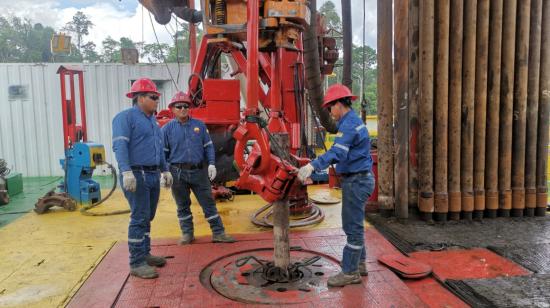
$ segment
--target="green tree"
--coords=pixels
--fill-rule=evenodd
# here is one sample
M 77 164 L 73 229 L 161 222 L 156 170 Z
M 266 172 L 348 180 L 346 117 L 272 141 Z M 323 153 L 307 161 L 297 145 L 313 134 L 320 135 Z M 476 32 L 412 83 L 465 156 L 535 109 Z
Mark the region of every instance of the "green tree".
M 107 37 L 107 38 L 102 41 L 102 44 L 103 52 L 101 56 L 102 61 L 108 63 L 113 63 L 120 62 L 121 58 L 120 49 L 120 42 L 115 40 L 110 36 Z
M 96 63 L 101 61 L 101 57 L 97 52 L 95 43 L 91 42 L 82 45 L 81 50 L 82 48 L 82 54 L 84 62 L 91 63 Z
M 177 31 L 175 36 L 174 45 L 170 46 L 165 60 L 169 63 L 177 63 L 175 62 L 184 63 L 190 63 L 190 55 L 189 50 L 190 46 L 189 35 L 189 24 L 185 22 L 179 24 L 182 29 Z M 196 27 L 196 40 L 197 38 L 196 47 L 200 46 L 200 41 L 202 37 L 203 33 L 201 28 Z
M 89 35 L 89 31 L 94 25 L 90 19 L 83 13 L 83 12 L 79 11 L 73 16 L 72 21 L 68 22 L 62 30 L 70 32 L 76 35 L 77 40 L 76 45 L 80 53 L 84 36 Z
M 167 44 L 163 43 L 155 43 L 151 44 L 145 44 L 143 49 L 143 57 L 147 58 L 148 62 L 151 63 L 163 63 L 165 60 L 166 55 L 167 55 L 170 48 L 171 47 Z
M 50 27 L 45 27 L 40 24 L 32 24 L 30 20 L 13 17 L 10 18 L 0 17 L 0 62 L 44 62 L 51 61 L 52 56 L 50 50 L 50 39 L 55 31 Z
M 324 18 L 326 25 L 328 29 L 333 29 L 340 33 L 342 32 L 342 22 L 340 17 L 336 11 L 335 6 L 335 4 L 331 1 L 326 1 L 318 10 L 318 12 L 322 14 Z

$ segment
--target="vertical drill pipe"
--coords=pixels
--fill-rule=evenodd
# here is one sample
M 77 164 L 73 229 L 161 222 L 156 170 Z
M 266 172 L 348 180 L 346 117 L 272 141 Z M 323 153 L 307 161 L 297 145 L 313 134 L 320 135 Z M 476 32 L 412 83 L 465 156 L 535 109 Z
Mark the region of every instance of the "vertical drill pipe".
M 500 215 L 504 217 L 509 217 L 512 206 L 511 179 L 511 172 L 512 164 L 511 160 L 512 146 L 512 130 L 513 108 L 514 70 L 515 44 L 516 30 L 516 22 L 517 0 L 508 0 L 504 1 L 503 16 L 503 29 L 501 81 L 500 125 L 499 134 L 499 172 L 498 176 L 499 182 L 499 205 Z
M 529 36 L 530 12 L 531 0 L 523 0 L 518 2 L 517 15 L 517 31 L 515 61 L 515 74 L 513 108 L 513 128 L 512 151 L 512 216 L 517 217 L 521 217 L 525 208 L 525 184 L 524 180 L 525 172 L 526 120 L 527 92 L 528 78 Z
M 196 43 L 196 25 L 191 22 L 189 22 L 189 42 L 190 60 L 191 68 L 193 68 L 194 63 L 195 63 L 197 50 Z M 194 9 L 194 1 L 188 1 L 188 4 L 190 9 Z
M 486 217 L 493 218 L 497 216 L 498 206 L 498 156 L 500 93 L 501 59 L 502 29 L 503 0 L 491 0 L 490 7 L 489 51 L 488 88 L 486 140 L 485 183 L 486 207 Z
M 461 207 L 464 219 L 471 220 L 474 208 L 473 191 L 473 171 L 474 115 L 475 68 L 476 39 L 477 1 L 478 0 L 465 0 L 464 15 L 464 41 L 463 50 L 462 97 L 461 134 L 461 190 L 462 194 Z
M 273 223 L 274 245 L 274 265 L 286 271 L 290 263 L 289 236 L 289 208 L 287 200 L 278 200 L 273 203 Z
M 258 1 L 249 1 L 247 4 L 247 65 L 246 69 L 247 85 L 246 115 L 254 114 L 255 115 L 258 109 L 258 88 L 259 84 L 258 75 L 258 54 L 259 46 L 258 42 L 259 38 L 258 34 L 259 32 L 259 5 Z
M 452 220 L 459 220 L 461 208 L 460 175 L 460 165 L 461 113 L 462 83 L 462 62 L 463 18 L 464 0 L 451 0 L 451 16 L 450 35 L 450 73 L 449 96 L 449 116 L 448 165 L 448 171 L 449 175 L 448 182 L 449 206 L 449 218 Z
M 529 42 L 529 61 L 527 94 L 526 137 L 525 168 L 525 216 L 531 217 L 534 216 L 536 205 L 536 157 L 537 135 L 537 118 L 539 99 L 539 89 L 541 40 L 542 4 L 542 0 L 531 0 L 531 10 Z
M 485 208 L 485 186 L 484 182 L 485 178 L 485 159 L 486 135 L 487 79 L 488 53 L 489 14 L 489 1 L 478 1 L 477 10 L 476 43 L 476 61 L 475 84 L 474 139 L 474 219 L 482 219 Z
M 394 179 L 395 177 L 395 212 L 397 218 L 405 219 L 408 218 L 408 141 L 409 134 L 408 131 L 409 127 L 408 120 L 408 65 L 409 49 L 408 26 L 409 0 L 395 0 L 394 8 L 395 8 L 394 18 L 395 26 L 394 52 L 395 62 L 394 69 L 395 91 L 395 97 L 397 109 L 397 115 L 395 123 L 396 133 L 396 141 L 395 145 L 396 149 Z
M 420 66 L 419 85 L 420 90 L 419 111 L 420 131 L 419 180 L 419 210 L 422 219 L 431 221 L 434 209 L 433 182 L 433 119 L 434 53 L 434 0 L 421 0 L 420 3 Z
M 419 14 L 419 1 L 409 1 L 409 62 L 408 66 L 409 70 L 409 83 L 408 87 L 409 107 L 408 106 L 409 114 L 409 167 L 408 172 L 409 184 L 408 182 L 409 194 L 408 201 L 410 207 L 417 207 L 418 201 L 418 155 L 419 151 L 418 142 L 419 123 L 418 118 L 419 90 Z
M 448 100 L 449 78 L 449 50 L 450 4 L 449 0 L 440 0 L 436 2 L 436 42 L 435 77 L 435 158 L 434 181 L 434 219 L 437 221 L 446 221 L 448 212 L 448 196 L 447 192 L 448 186 L 448 174 L 447 170 L 448 154 Z
M 537 157 L 537 174 L 536 178 L 537 192 L 537 206 L 535 214 L 538 216 L 544 216 L 546 211 L 547 203 L 547 168 L 548 160 L 549 126 L 550 104 L 550 53 L 548 52 L 550 49 L 550 2 L 544 0 L 542 18 L 543 22 L 542 27 L 541 46 L 540 79 L 540 92 L 539 107 L 538 130 Z
M 351 76 L 352 68 L 352 27 L 351 6 L 351 2 L 348 0 L 341 0 L 342 12 L 342 20 L 343 42 L 343 49 L 344 53 L 343 58 L 343 69 L 342 84 L 346 86 L 351 90 L 352 90 L 353 81 Z
M 388 216 L 392 214 L 394 209 L 393 194 L 393 186 L 394 182 L 393 177 L 393 121 L 392 117 L 393 113 L 393 104 L 392 95 L 393 87 L 392 64 L 392 2 L 385 0 L 378 0 L 377 19 L 378 30 L 377 33 L 377 44 L 378 48 L 377 57 L 378 66 L 377 87 L 378 117 L 378 168 L 379 172 L 378 177 L 378 182 L 379 192 L 378 199 L 380 206 L 380 210 L 383 216 Z

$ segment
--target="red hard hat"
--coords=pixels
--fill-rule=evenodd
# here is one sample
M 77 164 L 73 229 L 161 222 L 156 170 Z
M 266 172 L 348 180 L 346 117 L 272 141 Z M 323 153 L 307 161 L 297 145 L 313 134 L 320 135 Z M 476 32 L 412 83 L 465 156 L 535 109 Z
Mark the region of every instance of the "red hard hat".
M 132 98 L 138 93 L 154 93 L 159 96 L 161 95 L 158 91 L 156 86 L 154 82 L 151 80 L 147 78 L 140 78 L 133 83 L 130 90 L 126 95 L 128 98 Z
M 334 84 L 328 88 L 324 97 L 322 108 L 326 108 L 334 102 L 342 98 L 350 97 L 353 101 L 354 100 L 358 97 L 354 95 L 353 95 L 349 88 L 341 84 Z
M 172 98 L 170 103 L 168 106 L 168 108 L 170 108 L 175 104 L 179 102 L 184 102 L 189 104 L 191 108 L 192 104 L 193 106 L 192 101 L 189 95 L 181 91 L 178 91 Z

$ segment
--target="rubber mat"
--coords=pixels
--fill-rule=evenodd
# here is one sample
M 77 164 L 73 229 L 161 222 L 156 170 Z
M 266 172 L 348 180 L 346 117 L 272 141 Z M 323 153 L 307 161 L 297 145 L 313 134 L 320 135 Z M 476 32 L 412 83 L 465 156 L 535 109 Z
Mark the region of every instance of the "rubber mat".
M 517 245 L 550 243 L 550 216 L 529 218 L 504 218 L 486 219 L 482 221 L 450 221 L 446 223 L 439 223 L 431 224 L 412 218 L 403 223 L 393 218 L 384 218 L 377 214 L 367 214 L 368 221 L 402 252 L 406 253 L 423 250 L 443 250 L 447 248 L 470 248 L 477 247 Z
M 511 260 L 536 273 L 543 274 L 550 274 L 550 257 L 550 243 L 545 243 L 543 244 L 530 244 L 510 246 L 501 246 L 497 247 L 493 246 L 489 246 L 488 248 L 498 254 Z
M 446 283 L 449 288 L 462 299 L 473 307 L 550 307 L 550 292 L 548 292 L 550 285 L 550 274 L 543 274 L 541 275 L 510 277 L 503 277 L 491 279 L 455 280 L 447 280 Z

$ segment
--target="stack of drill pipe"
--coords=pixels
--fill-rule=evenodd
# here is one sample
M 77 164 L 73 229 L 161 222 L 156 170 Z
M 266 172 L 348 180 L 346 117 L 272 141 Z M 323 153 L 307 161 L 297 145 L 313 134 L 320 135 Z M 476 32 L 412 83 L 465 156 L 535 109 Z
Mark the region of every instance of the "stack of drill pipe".
M 525 169 L 525 216 L 531 217 L 535 215 L 536 201 L 536 166 L 537 126 L 537 122 L 539 98 L 539 87 L 541 43 L 542 0 L 531 0 L 531 7 L 529 45 L 529 58 L 527 95 L 526 136 Z
M 497 217 L 499 205 L 498 198 L 498 154 L 499 126 L 500 120 L 499 116 L 500 104 L 501 59 L 502 31 L 503 0 L 491 0 L 490 7 L 489 46 L 489 64 L 487 90 L 488 89 L 486 135 L 485 184 L 486 208 L 486 217 L 491 218 Z
M 418 156 L 419 152 L 418 141 L 419 123 L 418 119 L 419 89 L 419 36 L 419 1 L 409 1 L 409 62 L 408 66 L 409 70 L 408 90 L 409 104 L 409 156 L 408 183 L 409 195 L 408 199 L 409 203 L 409 207 L 415 207 L 418 203 Z
M 464 1 L 451 1 L 451 12 L 450 17 L 451 21 L 450 30 L 450 71 L 449 94 L 449 121 L 448 160 L 448 184 L 449 206 L 449 220 L 460 220 L 461 204 L 460 176 L 461 126 L 461 111 L 462 89 L 462 55 L 463 51 L 462 47 L 463 37 L 463 17 Z
M 548 155 L 549 129 L 550 101 L 550 11 L 550 1 L 543 1 L 542 26 L 541 49 L 540 72 L 540 92 L 538 116 L 537 156 L 536 177 L 537 196 L 536 215 L 541 216 L 545 215 L 547 205 L 547 176 L 546 172 L 548 163 L 547 159 Z
M 473 174 L 474 117 L 475 67 L 476 61 L 475 57 L 476 43 L 477 0 L 465 0 L 464 9 L 464 22 L 463 61 L 462 84 L 462 119 L 461 142 L 461 190 L 462 194 L 461 207 L 463 218 L 471 221 L 474 208 L 473 187 Z
M 433 218 L 437 221 L 445 221 L 448 213 L 447 176 L 448 120 L 448 84 L 449 62 L 449 34 L 450 4 L 449 0 L 440 0 L 436 2 L 436 43 L 435 76 L 435 145 L 435 158 L 434 191 L 434 214 Z

